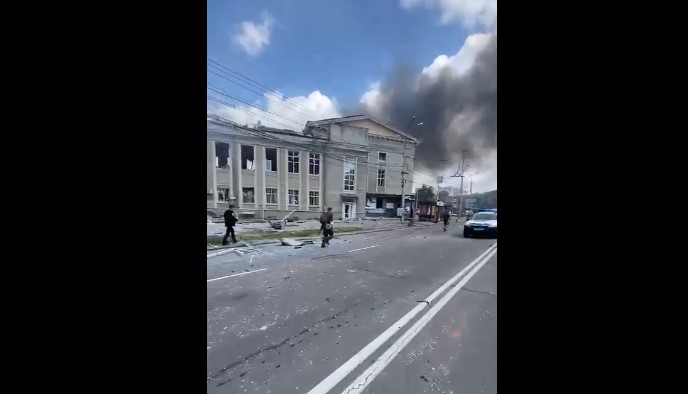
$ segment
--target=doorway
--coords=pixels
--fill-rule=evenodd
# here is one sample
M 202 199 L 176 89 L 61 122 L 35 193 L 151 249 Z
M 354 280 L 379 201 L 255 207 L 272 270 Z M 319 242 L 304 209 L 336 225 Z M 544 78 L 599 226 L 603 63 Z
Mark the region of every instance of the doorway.
M 350 219 L 355 218 L 355 203 L 347 202 L 343 204 L 342 208 L 343 216 L 342 214 L 343 219 Z

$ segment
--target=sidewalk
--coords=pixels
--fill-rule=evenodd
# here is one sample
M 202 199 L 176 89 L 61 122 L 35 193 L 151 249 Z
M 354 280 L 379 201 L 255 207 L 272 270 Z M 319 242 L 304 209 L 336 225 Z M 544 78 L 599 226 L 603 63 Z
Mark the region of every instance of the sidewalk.
M 347 227 L 352 226 L 359 227 L 363 230 L 377 228 L 381 226 L 387 226 L 395 224 L 402 225 L 401 221 L 397 218 L 365 218 L 367 219 L 337 220 L 333 222 L 335 227 Z M 273 229 L 268 222 L 262 223 L 240 223 L 235 226 L 235 232 L 237 235 L 243 233 L 252 232 L 261 233 L 259 232 L 273 233 L 279 231 Z M 288 222 L 285 231 L 318 230 L 321 225 L 318 220 L 302 220 L 294 222 Z M 207 223 L 207 236 L 224 236 L 226 227 L 221 223 Z M 407 224 L 406 220 L 403 225 Z
M 344 235 L 362 234 L 385 231 L 391 229 L 408 227 L 408 222 L 401 223 L 398 218 L 395 220 L 370 221 L 366 220 L 360 221 L 355 226 L 359 230 L 349 231 L 337 232 L 337 236 Z M 271 234 L 278 233 L 284 233 L 284 238 L 291 238 L 299 240 L 305 240 L 320 239 L 317 235 L 298 237 L 289 236 L 288 233 L 295 230 L 318 230 L 320 227 L 320 223 L 316 221 L 311 221 L 316 224 L 310 223 L 295 223 L 298 225 L 306 225 L 299 228 L 296 226 L 290 226 L 285 230 L 280 231 L 269 229 L 263 232 Z M 281 243 L 280 238 L 258 239 L 245 241 L 239 240 L 238 244 L 232 244 L 224 246 L 214 246 L 206 248 L 209 251 L 229 248 L 233 248 L 271 244 L 277 244 Z M 354 227 L 355 221 L 335 221 L 335 232 L 338 227 L 342 229 L 348 229 Z M 225 231 L 225 227 L 221 226 L 221 233 L 216 233 L 210 234 L 210 229 L 208 236 L 223 236 Z M 421 222 L 414 225 L 419 226 L 424 226 L 437 225 L 433 222 Z M 243 233 L 257 234 L 262 231 L 249 231 L 244 227 Z M 240 233 L 234 228 L 238 238 Z M 263 225 L 263 223 L 254 223 L 257 225 Z M 366 224 L 365 222 L 372 222 Z

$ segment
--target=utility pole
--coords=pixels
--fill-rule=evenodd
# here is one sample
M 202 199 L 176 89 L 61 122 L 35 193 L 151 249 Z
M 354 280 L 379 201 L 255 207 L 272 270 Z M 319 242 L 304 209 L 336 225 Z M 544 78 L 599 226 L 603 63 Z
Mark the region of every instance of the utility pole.
M 405 180 L 404 175 L 408 173 L 404 171 L 406 165 L 405 161 L 406 157 L 405 150 L 406 152 L 405 144 L 404 142 L 403 147 L 402 158 L 401 181 L 401 203 L 400 207 L 402 208 L 401 215 L 401 222 L 402 224 L 404 220 L 405 206 L 404 190 Z
M 456 175 L 452 176 L 453 177 L 460 177 L 460 183 L 459 206 L 459 212 L 458 214 L 460 218 L 463 210 L 463 187 L 464 171 L 465 157 L 467 150 L 462 150 L 462 155 L 460 165 Z

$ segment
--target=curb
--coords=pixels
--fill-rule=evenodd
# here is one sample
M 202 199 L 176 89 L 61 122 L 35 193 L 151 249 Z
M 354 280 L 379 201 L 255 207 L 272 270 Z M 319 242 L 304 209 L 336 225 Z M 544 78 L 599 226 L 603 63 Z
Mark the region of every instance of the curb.
M 276 240 L 273 239 L 269 240 L 257 240 L 249 244 L 244 241 L 239 241 L 244 243 L 244 245 L 229 245 L 207 248 L 207 251 L 214 251 L 231 248 L 237 248 L 250 247 L 259 245 L 272 244 L 279 244 L 282 242 L 278 239 Z M 397 227 L 398 226 L 390 226 L 390 228 L 378 229 L 366 230 L 351 232 L 345 232 L 337 234 L 336 236 L 350 235 L 354 235 L 387 231 L 393 228 L 404 228 L 407 226 L 405 225 Z M 305 237 L 293 238 L 299 240 L 306 240 L 317 239 L 321 237 L 314 237 Z

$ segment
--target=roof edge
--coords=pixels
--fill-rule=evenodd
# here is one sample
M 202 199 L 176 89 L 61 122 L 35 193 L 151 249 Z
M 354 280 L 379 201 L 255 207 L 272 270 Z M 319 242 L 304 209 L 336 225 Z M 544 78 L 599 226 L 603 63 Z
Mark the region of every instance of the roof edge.
M 326 124 L 341 123 L 350 121 L 365 120 L 369 120 L 379 124 L 415 142 L 420 143 L 421 140 L 406 133 L 396 128 L 390 126 L 371 116 L 365 115 L 352 115 L 346 117 L 334 118 L 312 121 L 308 121 L 306 125 L 321 125 Z

